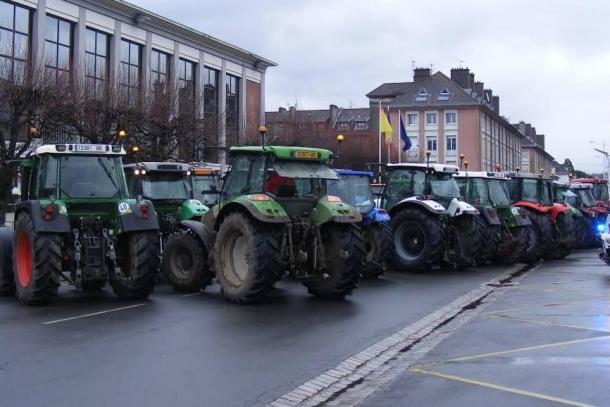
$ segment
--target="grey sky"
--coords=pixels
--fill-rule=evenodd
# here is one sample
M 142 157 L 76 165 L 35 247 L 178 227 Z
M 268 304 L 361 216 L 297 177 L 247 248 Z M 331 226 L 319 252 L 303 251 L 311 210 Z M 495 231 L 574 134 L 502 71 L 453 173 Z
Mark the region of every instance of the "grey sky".
M 276 61 L 280 66 L 269 69 L 267 79 L 267 110 L 297 103 L 303 109 L 324 108 L 333 103 L 346 107 L 367 106 L 365 94 L 383 82 L 398 82 L 412 79 L 411 62 L 448 73 L 451 68 L 459 65 L 458 59 L 499 96 L 501 113 L 512 121 L 527 120 L 547 136 L 547 150 L 560 162 L 569 156 L 577 167 L 589 171 L 601 170 L 601 157 L 593 152 L 588 140 L 605 141 L 610 149 L 610 23 L 610 1 L 485 1 L 481 0 L 438 1 L 271 1 L 130 0 L 138 5 Z

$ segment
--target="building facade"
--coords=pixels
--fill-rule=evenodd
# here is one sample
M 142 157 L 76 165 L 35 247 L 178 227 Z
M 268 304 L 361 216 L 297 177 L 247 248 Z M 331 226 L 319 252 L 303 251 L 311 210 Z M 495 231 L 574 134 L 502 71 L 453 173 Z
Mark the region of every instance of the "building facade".
M 461 153 L 469 163 L 469 168 L 476 170 L 494 170 L 499 163 L 502 170 L 512 170 L 521 164 L 522 147 L 527 141 L 521 132 L 500 115 L 500 100 L 491 89 L 486 89 L 483 82 L 475 81 L 475 75 L 466 68 L 455 68 L 451 70 L 451 78 L 440 72 L 432 74 L 430 68 L 415 68 L 412 82 L 385 83 L 367 94 L 370 102 L 372 128 L 378 126 L 378 112 L 380 108 L 387 112 L 396 138 L 399 119 L 401 117 L 413 147 L 407 152 L 401 152 L 401 148 L 390 148 L 390 158 L 392 162 L 405 161 L 423 161 L 425 151 L 431 152 L 430 161 L 458 165 Z
M 525 137 L 526 139 L 522 145 L 521 171 L 528 172 L 537 173 L 542 169 L 547 175 L 556 172 L 556 163 L 553 157 L 545 149 L 545 134 L 537 134 L 535 127 L 528 123 L 522 121 L 514 125 Z
M 127 104 L 151 96 L 158 87 L 176 87 L 181 95 L 202 95 L 194 113 L 208 121 L 218 122 L 217 131 L 205 141 L 211 146 L 224 147 L 244 143 L 246 128 L 255 127 L 264 122 L 266 69 L 277 64 L 255 54 L 125 2 L 114 0 L 0 0 L 0 79 L 21 80 L 29 66 L 43 70 L 46 79 L 59 83 L 82 80 L 95 92 L 103 93 L 108 88 L 116 88 Z

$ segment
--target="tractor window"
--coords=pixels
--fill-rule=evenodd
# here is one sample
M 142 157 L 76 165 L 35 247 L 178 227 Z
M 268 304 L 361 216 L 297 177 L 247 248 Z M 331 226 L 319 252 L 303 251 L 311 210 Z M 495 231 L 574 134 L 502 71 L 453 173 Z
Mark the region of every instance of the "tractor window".
M 497 180 L 491 179 L 489 182 L 489 193 L 491 201 L 494 205 L 501 206 L 507 206 L 511 204 L 508 189 L 508 185 L 506 181 Z
M 343 175 L 339 181 L 329 181 L 328 188 L 329 195 L 335 195 L 340 197 L 343 201 L 356 208 L 362 213 L 365 213 L 374 207 L 373 202 L 374 202 L 371 190 L 369 177 L 365 175 Z
M 397 169 L 390 172 L 385 191 L 385 195 L 387 199 L 386 208 L 390 208 L 400 201 L 409 197 L 420 195 L 424 194 L 425 182 L 425 174 L 423 170 L 421 171 L 410 169 Z
M 595 206 L 594 198 L 592 195 L 591 190 L 585 189 L 579 189 L 578 192 L 579 197 L 581 198 L 583 203 L 585 207 L 591 207 Z
M 489 194 L 488 193 L 486 181 L 485 179 L 477 178 L 473 178 L 471 185 L 472 190 L 471 195 L 471 202 L 474 204 L 490 204 Z
M 593 194 L 595 199 L 598 200 L 606 201 L 610 200 L 609 197 L 608 188 L 608 184 L 602 183 L 598 184 L 594 184 Z
M 124 178 L 118 174 L 123 174 L 123 170 L 120 158 L 107 156 L 100 157 L 90 156 L 75 156 L 68 155 L 60 157 L 60 192 L 63 197 L 70 198 L 112 198 L 120 196 L 126 189 Z
M 543 182 L 542 185 L 542 195 L 541 204 L 544 205 L 552 205 L 553 201 L 552 192 L 552 184 L 549 182 Z
M 465 199 L 469 197 L 466 196 L 467 190 L 467 179 L 465 178 L 456 178 L 456 181 L 458 185 L 460 192 L 460 196 Z
M 57 186 L 58 164 L 58 158 L 53 156 L 45 155 L 42 159 L 41 164 L 40 181 L 39 185 L 40 185 L 38 196 L 40 198 L 48 198 L 52 195 L 57 195 Z
M 439 198 L 459 198 L 460 192 L 456 182 L 454 178 L 451 174 L 445 173 L 435 173 L 429 175 L 429 179 L 432 195 Z
M 227 176 L 224 189 L 227 199 L 230 200 L 240 195 L 258 193 L 263 191 L 264 169 L 265 157 L 261 155 L 240 155 L 234 157 L 232 161 L 232 167 L 230 172 Z
M 526 201 L 534 202 L 538 202 L 538 181 L 534 179 L 523 179 L 523 184 L 522 199 Z
M 127 181 L 128 189 L 130 197 L 135 197 L 140 193 L 138 185 L 139 177 L 134 174 L 133 169 L 127 169 L 125 172 Z
M 218 195 L 214 193 L 206 193 L 203 191 L 210 191 L 212 185 L 218 186 L 217 177 L 213 175 L 207 175 L 201 176 L 202 175 L 197 175 L 192 177 L 193 193 L 193 198 L 199 200 L 206 205 L 212 205 L 216 204 L 218 199 Z
M 147 172 L 141 179 L 142 189 L 142 193 L 144 197 L 154 200 L 184 200 L 190 198 L 190 189 L 184 173 L 178 172 Z

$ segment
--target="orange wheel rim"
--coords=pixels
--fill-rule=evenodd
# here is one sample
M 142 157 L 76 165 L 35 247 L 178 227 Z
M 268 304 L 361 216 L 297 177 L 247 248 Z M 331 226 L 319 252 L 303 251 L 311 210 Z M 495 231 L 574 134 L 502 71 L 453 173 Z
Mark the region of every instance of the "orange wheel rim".
M 17 275 L 19 283 L 22 287 L 26 287 L 30 284 L 32 276 L 32 251 L 29 236 L 25 232 L 21 232 L 18 237 L 16 247 L 16 261 Z

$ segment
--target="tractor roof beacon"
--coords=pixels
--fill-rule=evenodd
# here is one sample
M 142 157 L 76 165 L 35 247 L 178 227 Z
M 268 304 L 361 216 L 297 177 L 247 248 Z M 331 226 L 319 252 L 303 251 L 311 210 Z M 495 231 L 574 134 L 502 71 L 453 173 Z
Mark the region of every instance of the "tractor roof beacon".
M 373 172 L 335 169 L 340 179 L 328 181 L 328 194 L 338 196 L 345 202 L 357 209 L 361 214 L 363 218 L 360 226 L 365 238 L 366 250 L 366 263 L 363 270 L 363 275 L 368 278 L 376 278 L 388 269 L 390 260 L 393 256 L 394 250 L 394 244 L 390 224 L 390 216 L 384 209 L 376 207 L 371 185 L 373 178 Z
M 322 297 L 343 297 L 351 293 L 357 284 L 364 255 L 364 244 L 361 232 L 357 225 L 363 219 L 359 212 L 336 196 L 329 195 L 326 190 L 326 180 L 339 178 L 327 164 L 332 155 L 329 150 L 302 147 L 264 146 L 234 147 L 230 149 L 231 169 L 227 174 L 219 195 L 219 202 L 199 222 L 185 221 L 181 223 L 182 233 L 172 237 L 168 243 L 166 252 L 175 274 L 183 276 L 192 283 L 176 287 L 182 289 L 196 289 L 211 282 L 212 269 L 225 297 L 232 302 L 248 303 L 262 301 L 285 272 L 289 272 L 306 286 L 311 294 Z
M 479 249 L 481 242 L 481 226 L 474 216 L 480 214 L 475 207 L 459 199 L 460 195 L 458 186 L 453 176 L 459 172 L 457 166 L 438 164 L 388 164 L 386 168 L 386 183 L 383 199 L 383 207 L 390 212 L 396 253 L 395 258 L 397 268 L 421 271 L 427 271 L 434 267 L 447 265 L 456 268 L 460 268 L 475 264 L 475 254 Z
M 526 212 L 518 207 L 511 206 L 508 188 L 508 180 L 503 174 L 495 172 L 467 171 L 461 171 L 455 176 L 458 183 L 462 197 L 479 210 L 484 236 L 482 247 L 477 256 L 478 263 L 490 261 L 509 264 L 525 257 L 532 249 L 535 242 L 530 230 L 531 224 Z
M 84 292 L 100 290 L 108 281 L 118 298 L 145 299 L 153 290 L 159 261 L 158 224 L 154 205 L 149 200 L 129 198 L 121 159 L 125 152 L 120 145 L 57 144 L 41 146 L 27 158 L 20 160 L 22 181 L 22 199 L 15 210 L 14 254 L 3 249 L 0 261 L 0 286 L 4 295 L 15 291 L 20 301 L 27 304 L 40 304 L 49 300 L 56 294 L 61 278 Z M 12 267 L 8 267 L 6 259 L 13 256 Z

